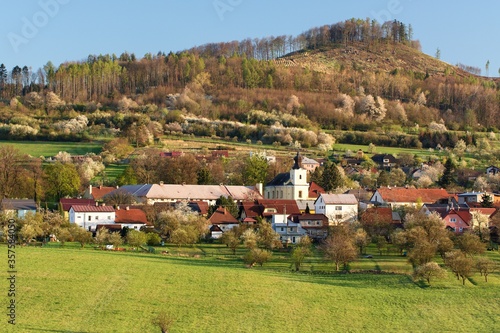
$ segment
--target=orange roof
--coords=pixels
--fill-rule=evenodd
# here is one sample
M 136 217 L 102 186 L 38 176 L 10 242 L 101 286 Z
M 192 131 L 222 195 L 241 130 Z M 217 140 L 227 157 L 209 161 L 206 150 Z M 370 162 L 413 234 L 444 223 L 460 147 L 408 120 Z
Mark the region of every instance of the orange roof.
M 383 187 L 376 190 L 382 197 L 385 202 L 397 202 L 404 203 L 409 202 L 414 203 L 418 201 L 422 201 L 424 203 L 434 203 L 442 199 L 446 199 L 450 197 L 450 194 L 444 189 L 425 189 L 405 188 L 397 187 L 393 188 Z
M 92 187 L 91 193 L 90 194 L 93 198 L 94 200 L 98 200 L 102 199 L 105 195 L 117 189 L 115 188 L 117 187 L 109 187 L 99 186 L 97 187 Z
M 149 224 L 146 215 L 144 211 L 140 209 L 117 209 L 116 212 L 115 223 L 120 224 Z
M 239 223 L 237 219 L 230 214 L 224 207 L 219 207 L 212 215 L 209 219 L 210 224 L 237 224 Z
M 74 205 L 69 209 L 73 209 L 74 212 L 115 212 L 115 209 L 111 206 L 104 206 L 78 205 Z
M 311 198 L 317 198 L 321 193 L 325 193 L 325 191 L 321 186 L 314 182 L 311 182 L 309 188 L 309 192 L 308 197 Z
M 374 208 L 369 208 L 362 214 L 361 219 L 364 223 L 370 223 L 379 222 L 392 223 L 393 221 L 392 209 L 391 208 L 381 207 L 378 207 Z

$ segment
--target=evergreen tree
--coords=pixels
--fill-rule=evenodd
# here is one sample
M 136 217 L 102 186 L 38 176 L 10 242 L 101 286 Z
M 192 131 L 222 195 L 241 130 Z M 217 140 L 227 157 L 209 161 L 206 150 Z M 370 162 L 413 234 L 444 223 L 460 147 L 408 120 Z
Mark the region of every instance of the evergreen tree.
M 441 186 L 446 187 L 450 185 L 455 182 L 455 178 L 454 176 L 456 169 L 454 164 L 451 158 L 448 158 L 445 164 L 445 169 L 439 183 Z
M 332 162 L 328 161 L 325 165 L 322 176 L 322 184 L 321 184 L 326 192 L 332 191 L 344 185 L 344 181 L 342 176 L 336 164 Z
M 481 206 L 487 208 L 492 208 L 493 206 L 493 201 L 491 196 L 486 193 L 482 195 L 482 199 Z
M 216 201 L 215 205 L 210 206 L 209 209 L 208 214 L 209 216 L 213 214 L 217 209 L 218 207 L 222 207 L 226 209 L 233 217 L 238 218 L 239 212 L 239 210 L 237 206 L 232 197 L 228 197 L 220 196 Z

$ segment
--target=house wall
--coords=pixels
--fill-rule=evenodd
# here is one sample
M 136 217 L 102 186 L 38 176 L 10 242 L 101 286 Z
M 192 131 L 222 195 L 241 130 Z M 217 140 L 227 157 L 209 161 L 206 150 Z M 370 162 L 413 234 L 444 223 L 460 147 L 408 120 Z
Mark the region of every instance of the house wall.
M 463 232 L 469 228 L 469 227 L 461 217 L 456 214 L 449 214 L 443 219 L 446 226 L 447 227 L 453 228 L 455 231 L 455 233 L 459 234 Z
M 325 204 L 325 203 L 322 197 L 319 197 L 315 204 L 315 214 L 324 214 L 328 219 L 330 224 L 349 222 L 356 222 L 358 215 L 358 205 L 329 204 Z
M 69 214 L 70 223 L 74 223 L 87 230 L 95 231 L 98 224 L 114 224 L 115 218 L 115 212 L 76 212 L 71 208 Z

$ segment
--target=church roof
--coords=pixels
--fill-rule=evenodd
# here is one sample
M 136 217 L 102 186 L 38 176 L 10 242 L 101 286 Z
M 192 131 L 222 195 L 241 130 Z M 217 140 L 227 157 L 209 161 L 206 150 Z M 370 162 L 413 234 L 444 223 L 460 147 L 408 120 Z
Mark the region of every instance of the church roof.
M 275 178 L 265 185 L 268 186 L 282 186 L 286 184 L 292 185 L 290 181 L 291 180 L 289 171 L 285 173 L 282 173 L 278 174 Z

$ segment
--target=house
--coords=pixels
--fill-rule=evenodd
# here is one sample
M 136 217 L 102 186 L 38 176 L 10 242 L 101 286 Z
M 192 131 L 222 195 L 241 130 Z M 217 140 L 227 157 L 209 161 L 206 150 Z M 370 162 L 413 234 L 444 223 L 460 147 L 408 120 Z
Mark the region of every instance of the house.
M 299 243 L 302 237 L 306 236 L 306 231 L 301 227 L 300 223 L 290 220 L 288 214 L 274 214 L 272 218 L 271 224 L 273 229 L 280 237 L 280 241 L 285 244 L 294 244 Z
M 244 201 L 240 203 L 240 220 L 243 222 L 248 221 L 250 224 L 251 220 L 246 219 L 252 219 L 256 221 L 261 218 L 271 221 L 273 215 L 278 214 L 296 215 L 300 215 L 301 213 L 295 200 L 272 200 L 262 199 L 251 202 L 249 201 Z
M 99 206 L 77 205 L 73 205 L 69 211 L 69 219 L 70 223 L 74 223 L 78 225 L 86 230 L 92 231 L 96 231 L 97 225 L 104 224 L 115 224 L 115 209 L 110 206 Z
M 391 154 L 375 154 L 372 158 L 373 161 L 382 169 L 390 169 L 394 167 L 398 164 L 398 160 Z
M 120 191 L 125 191 L 137 198 L 138 201 L 144 204 L 152 205 L 158 202 L 176 203 L 177 202 L 203 201 L 210 205 L 214 205 L 217 200 L 222 196 L 227 198 L 230 197 L 236 201 L 260 199 L 262 196 L 260 192 L 261 186 L 234 186 L 219 184 L 221 185 L 198 185 L 176 184 L 161 184 L 150 184 L 128 185 L 120 187 Z
M 322 193 L 315 202 L 315 210 L 316 214 L 323 214 L 328 217 L 329 225 L 347 222 L 356 222 L 358 215 L 358 202 L 356 198 L 353 194 L 330 194 Z
M 310 173 L 314 172 L 316 168 L 320 166 L 320 163 L 317 161 L 313 159 L 303 156 L 301 159 L 300 164 L 303 169 Z
M 28 213 L 36 213 L 37 209 L 37 206 L 34 200 L 30 199 L 2 199 L 1 204 L 2 210 L 6 215 L 20 218 L 24 218 Z
M 113 187 L 99 186 L 95 187 L 91 185 L 89 185 L 89 186 L 86 190 L 83 196 L 84 199 L 91 199 L 97 201 L 102 201 L 104 196 L 108 194 L 117 189 L 117 187 Z
M 95 200 L 91 199 L 82 199 L 62 198 L 64 199 L 60 199 L 59 206 L 59 208 L 63 215 L 66 220 L 70 219 L 69 218 L 69 212 L 70 208 L 74 205 L 80 205 L 95 206 L 96 204 Z
M 415 207 L 419 204 L 430 204 L 438 202 L 447 202 L 451 196 L 445 189 L 421 189 L 397 187 L 381 187 L 376 190 L 370 200 L 376 204 L 390 206 L 393 210 L 395 207 L 406 206 L 410 206 Z
M 271 181 L 265 186 L 264 195 L 265 199 L 278 199 L 299 200 L 306 199 L 309 194 L 309 184 L 307 181 L 307 170 L 300 167 L 299 162 L 300 157 L 298 152 L 294 159 L 294 164 L 291 170 L 287 173 L 280 173 Z
M 115 211 L 115 216 L 114 223 L 121 225 L 122 228 L 126 227 L 132 230 L 140 230 L 144 227 L 152 227 L 151 223 L 148 222 L 146 214 L 142 209 L 134 208 L 127 207 L 122 208 L 118 207 Z
M 303 214 L 298 216 L 293 217 L 296 223 L 300 224 L 301 228 L 305 230 L 306 234 L 314 241 L 320 241 L 324 239 L 328 236 L 328 228 L 329 224 L 328 219 L 324 214 Z
M 477 203 L 481 203 L 483 201 L 482 198 L 486 193 L 484 192 L 476 192 L 472 191 L 474 192 L 470 192 L 462 193 L 458 194 L 458 204 L 464 204 L 473 205 Z M 493 198 L 492 196 L 492 200 L 493 202 Z
M 428 215 L 434 213 L 440 216 L 443 221 L 445 228 L 455 233 L 461 233 L 469 229 L 470 229 L 474 211 L 490 217 L 496 213 L 496 208 L 471 208 L 466 204 L 427 204 L 422 207 L 421 211 Z
M 495 166 L 489 166 L 486 170 L 486 174 L 489 175 L 496 175 L 500 173 L 500 168 L 499 168 Z
M 218 207 L 216 211 L 212 214 L 208 220 L 212 226 L 217 225 L 218 229 L 214 229 L 216 234 L 212 234 L 212 238 L 219 238 L 217 237 L 213 237 L 218 235 L 217 232 L 219 228 L 222 233 L 227 231 L 239 225 L 239 221 L 227 211 L 227 209 L 223 207 Z

